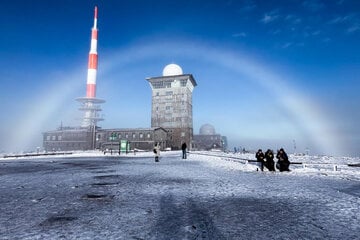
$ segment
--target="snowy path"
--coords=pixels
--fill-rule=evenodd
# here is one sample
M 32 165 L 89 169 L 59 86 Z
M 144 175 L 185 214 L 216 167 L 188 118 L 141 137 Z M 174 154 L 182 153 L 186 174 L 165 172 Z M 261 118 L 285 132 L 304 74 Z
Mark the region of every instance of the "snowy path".
M 182 160 L 178 153 L 164 153 L 159 163 L 155 163 L 152 157 L 90 157 L 0 161 L 0 205 L 1 209 L 0 222 L 0 239 L 358 239 L 359 231 L 360 185 L 359 181 L 312 175 L 304 175 L 292 173 L 241 171 L 231 166 L 235 163 L 217 160 L 191 154 L 187 160 Z

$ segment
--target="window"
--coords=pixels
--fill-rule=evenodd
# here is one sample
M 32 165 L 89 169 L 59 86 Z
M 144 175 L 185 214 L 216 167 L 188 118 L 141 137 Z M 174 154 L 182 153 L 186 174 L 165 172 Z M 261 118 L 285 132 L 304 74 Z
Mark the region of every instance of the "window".
M 118 135 L 116 132 L 112 132 L 110 136 L 109 140 L 112 141 L 116 140 Z
M 167 91 L 166 94 L 168 96 L 173 95 L 173 92 L 171 91 Z
M 52 140 L 55 141 L 56 140 L 56 136 L 54 136 L 56 135 L 52 136 Z
M 164 82 L 164 87 L 167 88 L 171 88 L 171 82 Z
M 46 140 L 48 140 L 49 142 L 50 138 L 50 136 L 49 134 L 46 138 Z
M 58 137 L 58 141 L 61 141 L 62 140 L 62 136 L 60 134 Z
M 183 80 L 180 81 L 181 87 L 185 87 L 187 83 L 187 79 Z
M 128 134 L 125 134 L 125 138 L 128 138 Z
M 185 132 L 181 132 L 181 137 L 185 137 Z
M 142 140 L 143 136 L 143 133 L 140 133 L 139 135 L 139 139 L 140 137 Z
M 163 81 L 159 81 L 161 82 L 153 82 L 152 86 L 153 84 L 153 88 L 163 88 Z
M 147 135 L 147 138 L 151 138 L 151 134 L 149 132 Z
M 170 110 L 171 108 L 171 106 L 166 106 L 166 110 Z
M 132 135 L 133 140 L 134 139 L 136 138 L 136 134 L 134 132 Z

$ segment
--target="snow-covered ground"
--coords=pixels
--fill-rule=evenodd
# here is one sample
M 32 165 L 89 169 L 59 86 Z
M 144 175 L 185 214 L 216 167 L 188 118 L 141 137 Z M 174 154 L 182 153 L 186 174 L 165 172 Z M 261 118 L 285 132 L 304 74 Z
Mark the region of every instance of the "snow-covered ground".
M 254 159 L 254 154 L 232 154 L 208 152 L 191 152 L 186 160 L 180 159 L 181 152 L 162 152 L 160 162 L 155 164 L 152 153 L 139 153 L 119 156 L 92 152 L 60 156 L 34 157 L 11 159 L 7 158 L 0 161 L 0 208 L 0 239 L 359 239 L 360 177 L 360 167 L 350 167 L 346 164 L 360 163 L 359 158 L 347 158 L 296 156 L 290 155 L 290 161 L 304 164 L 291 165 L 292 172 L 256 172 L 256 163 L 248 162 L 243 159 Z

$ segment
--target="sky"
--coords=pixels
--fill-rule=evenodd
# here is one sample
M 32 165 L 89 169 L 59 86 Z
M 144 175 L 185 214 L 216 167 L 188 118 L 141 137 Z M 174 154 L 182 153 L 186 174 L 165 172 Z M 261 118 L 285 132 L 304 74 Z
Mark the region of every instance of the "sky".
M 283 147 L 289 152 L 351 156 L 360 156 L 360 137 L 359 120 L 360 98 L 358 93 L 360 89 L 360 0 L 315 0 L 257 1 L 253 0 L 205 1 L 156 1 L 134 0 L 113 1 L 71 0 L 48 1 L 4 0 L 0 9 L 0 26 L 2 30 L 0 41 L 1 86 L 0 151 L 30 151 L 42 146 L 42 132 L 55 129 L 60 126 L 78 126 L 82 115 L 76 97 L 85 97 L 88 55 L 90 47 L 90 34 L 93 23 L 94 6 L 98 6 L 98 54 L 97 97 L 107 100 L 102 106 L 104 119 L 99 125 L 104 128 L 126 128 L 151 127 L 151 88 L 145 78 L 160 76 L 166 64 L 175 63 L 182 67 L 184 73 L 193 75 L 198 84 L 193 93 L 193 116 L 194 134 L 198 133 L 202 124 L 212 124 L 218 134 L 227 136 L 230 148 L 239 147 L 248 149 L 269 148 L 276 149 Z

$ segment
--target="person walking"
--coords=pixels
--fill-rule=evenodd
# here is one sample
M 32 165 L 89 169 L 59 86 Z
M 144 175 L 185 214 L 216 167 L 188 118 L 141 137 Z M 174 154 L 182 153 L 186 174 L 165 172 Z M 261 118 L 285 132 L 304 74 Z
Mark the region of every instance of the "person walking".
M 182 159 L 186 159 L 187 157 L 187 151 L 186 153 L 187 147 L 186 142 L 183 142 L 182 147 L 181 145 L 182 153 Z
M 276 166 L 279 170 L 280 172 L 285 171 L 290 171 L 289 168 L 290 162 L 286 153 L 282 147 L 280 150 L 278 150 L 276 157 L 278 160 Z
M 272 150 L 268 149 L 265 153 L 265 158 L 266 162 L 265 166 L 267 167 L 269 171 L 275 171 L 274 162 L 274 154 Z
M 258 164 L 259 163 L 261 171 L 263 171 L 264 163 L 264 152 L 263 154 L 262 149 L 259 149 L 256 154 L 255 156 L 257 160 Z
M 155 155 L 155 162 L 159 162 L 160 151 L 160 147 L 159 143 L 157 143 L 154 148 L 153 151 Z

